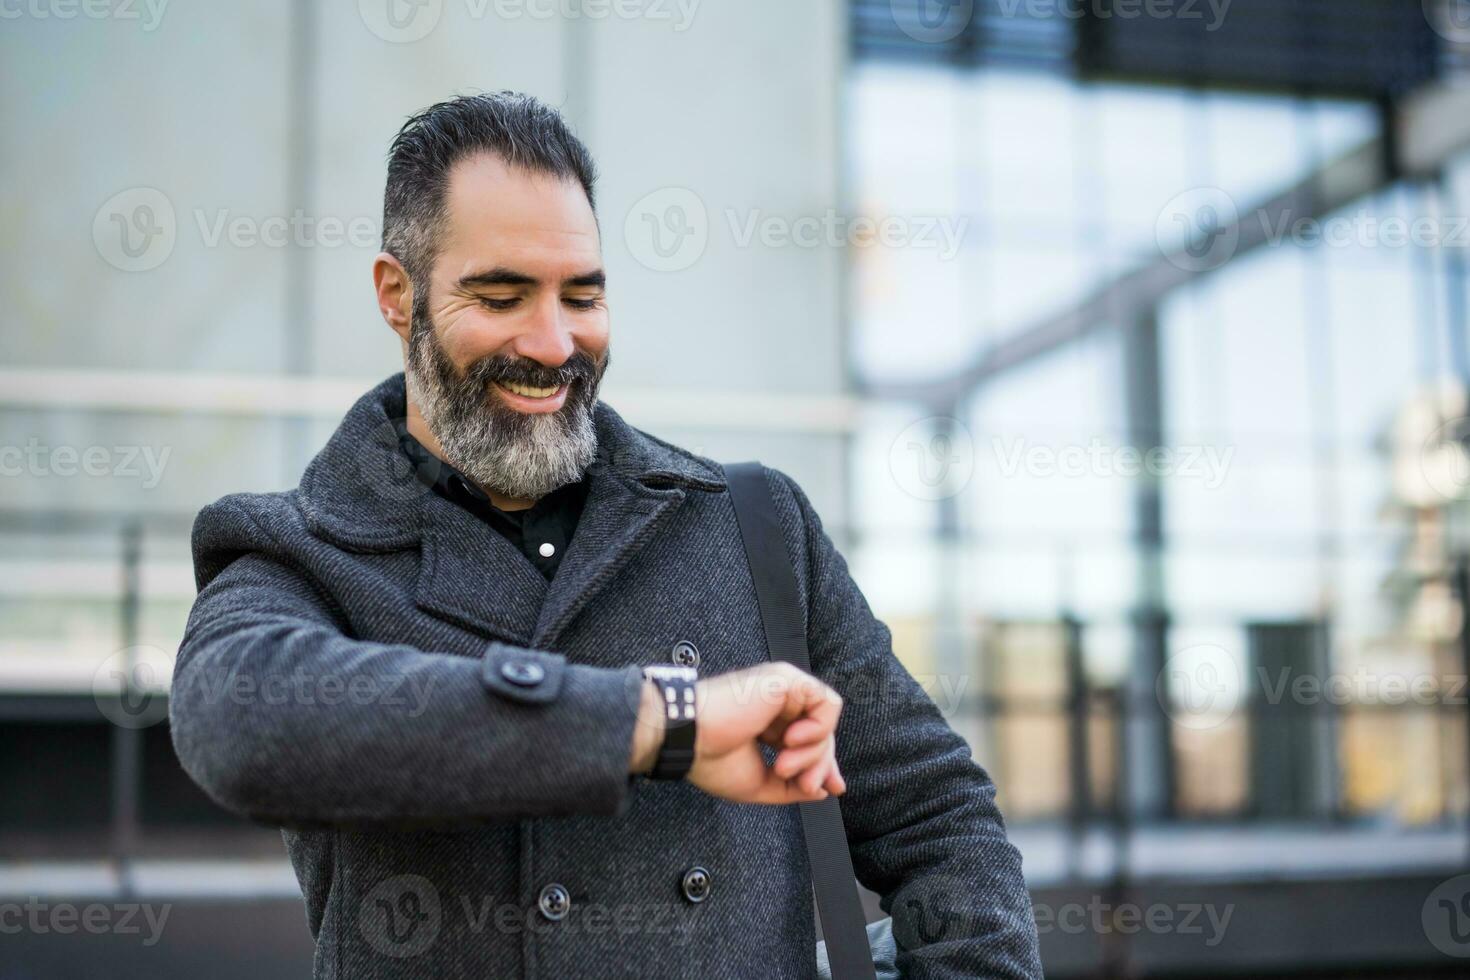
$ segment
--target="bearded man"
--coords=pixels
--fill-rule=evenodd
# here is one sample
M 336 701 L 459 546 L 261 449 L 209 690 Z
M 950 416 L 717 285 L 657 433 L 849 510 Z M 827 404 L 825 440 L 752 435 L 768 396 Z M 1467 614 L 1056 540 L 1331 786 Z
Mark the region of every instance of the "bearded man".
M 170 702 L 173 743 L 186 770 L 222 806 L 280 827 L 305 898 L 318 978 L 539 977 L 807 977 L 817 975 L 807 858 L 796 804 L 841 796 L 854 871 L 892 913 L 899 968 L 907 977 L 1039 976 L 1035 928 L 1016 850 L 1007 842 L 990 779 L 902 665 L 800 488 L 777 470 L 765 474 L 795 574 L 812 672 L 772 662 L 723 467 L 628 426 L 597 394 L 608 363 L 609 319 L 590 156 L 555 111 L 526 96 L 503 93 L 453 99 L 411 117 L 391 146 L 384 210 L 384 247 L 372 266 L 379 310 L 401 343 L 406 369 L 363 395 L 291 492 L 230 495 L 200 512 L 192 539 L 199 593 L 179 652 Z

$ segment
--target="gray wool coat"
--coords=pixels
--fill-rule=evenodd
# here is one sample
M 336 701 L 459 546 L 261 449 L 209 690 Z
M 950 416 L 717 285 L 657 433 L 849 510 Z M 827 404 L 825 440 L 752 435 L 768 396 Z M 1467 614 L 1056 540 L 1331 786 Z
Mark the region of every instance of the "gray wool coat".
M 417 481 L 399 447 L 393 422 L 406 411 L 401 373 L 361 397 L 292 492 L 230 495 L 200 512 L 192 540 L 199 593 L 179 652 L 170 702 L 173 743 L 186 770 L 222 806 L 280 827 L 304 895 L 318 978 L 601 977 L 814 977 L 811 885 L 797 808 L 726 803 L 687 784 L 629 779 L 627 765 L 642 665 L 669 662 L 676 643 L 693 643 L 706 676 L 767 660 L 756 597 L 721 467 L 632 428 L 604 403 L 595 408 L 600 447 L 580 525 L 550 583 L 503 536 Z M 845 696 L 836 749 L 849 788 L 841 802 L 856 874 L 892 915 L 905 977 L 1040 977 L 1035 925 L 1017 851 L 1008 843 L 990 779 L 892 652 L 889 631 L 874 617 L 802 491 L 783 473 L 768 471 L 800 590 L 814 672 Z

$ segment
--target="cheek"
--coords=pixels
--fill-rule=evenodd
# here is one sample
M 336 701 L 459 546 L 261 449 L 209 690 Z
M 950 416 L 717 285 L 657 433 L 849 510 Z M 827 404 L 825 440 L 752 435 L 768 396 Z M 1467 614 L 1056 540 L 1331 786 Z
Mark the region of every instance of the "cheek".
M 581 324 L 574 331 L 574 341 L 578 347 L 595 356 L 600 356 L 608 349 L 610 338 L 610 330 L 607 316 L 604 311 L 595 321 Z
M 442 321 L 441 345 L 457 367 L 462 370 L 467 366 L 489 355 L 500 352 L 513 337 L 513 333 L 487 311 L 477 307 L 467 307 L 446 316 Z

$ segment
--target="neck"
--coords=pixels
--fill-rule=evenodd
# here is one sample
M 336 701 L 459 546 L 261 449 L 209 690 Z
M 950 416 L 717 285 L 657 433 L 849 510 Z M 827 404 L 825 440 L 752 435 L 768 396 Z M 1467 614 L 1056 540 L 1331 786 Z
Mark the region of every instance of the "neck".
M 443 462 L 453 465 L 445 456 L 441 446 L 423 418 L 419 408 L 411 398 L 407 398 L 407 427 L 410 434 L 434 456 Z M 486 494 L 497 508 L 504 511 L 515 511 L 529 508 L 535 503 L 535 499 L 509 497 L 477 483 L 478 488 Z

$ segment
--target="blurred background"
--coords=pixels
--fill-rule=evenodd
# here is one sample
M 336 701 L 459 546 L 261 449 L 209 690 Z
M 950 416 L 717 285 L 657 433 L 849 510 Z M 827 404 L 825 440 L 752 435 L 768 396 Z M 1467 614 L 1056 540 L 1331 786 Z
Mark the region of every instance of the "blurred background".
M 194 592 L 187 537 L 195 511 L 229 491 L 288 489 L 359 392 L 402 365 L 370 288 L 388 143 L 408 113 L 456 93 L 512 87 L 559 105 L 601 164 L 599 207 L 617 353 L 603 395 L 633 423 L 721 461 L 758 457 L 804 485 L 906 662 L 994 778 L 1033 893 L 1048 976 L 1470 976 L 1470 507 L 1470 279 L 1470 0 L 273 0 L 231 5 L 171 0 L 0 0 L 0 297 L 0 978 L 309 976 L 311 937 L 278 833 L 225 815 L 188 782 L 171 753 L 165 716 L 168 673 Z

